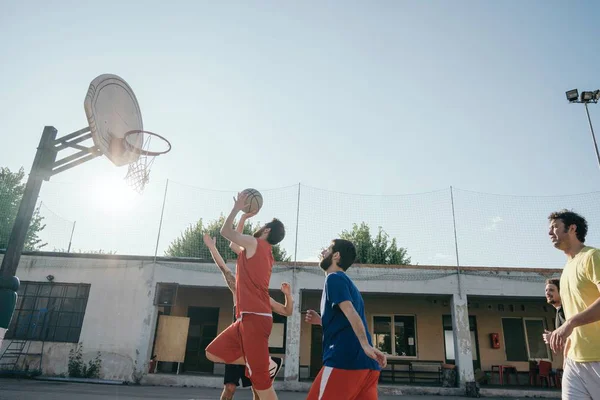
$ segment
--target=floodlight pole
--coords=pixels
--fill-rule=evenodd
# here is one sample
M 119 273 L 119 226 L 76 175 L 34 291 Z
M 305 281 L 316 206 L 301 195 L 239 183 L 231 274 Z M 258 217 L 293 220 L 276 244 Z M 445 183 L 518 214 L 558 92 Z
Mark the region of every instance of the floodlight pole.
M 48 180 L 54 175 L 101 155 L 100 151 L 96 146 L 86 147 L 78 143 L 91 138 L 89 127 L 77 131 L 57 139 L 57 129 L 51 126 L 46 126 L 43 131 L 32 166 L 12 229 L 0 269 L 0 328 L 8 329 L 16 303 L 18 289 L 20 284 L 19 279 L 15 276 L 18 266 L 38 197 L 44 180 Z M 72 148 L 80 151 L 57 161 L 57 153 L 66 148 Z M 0 345 L 3 338 L 3 330 L 0 329 Z
M 593 91 L 583 91 L 580 97 L 578 89 L 574 89 L 566 92 L 567 100 L 571 103 L 582 103 L 584 104 L 587 117 L 590 128 L 591 133 L 595 151 L 599 167 L 600 167 L 600 154 L 595 136 L 594 130 L 589 111 L 588 103 L 592 103 L 596 104 L 600 99 L 600 90 Z
M 593 141 L 599 167 L 600 167 L 600 154 L 594 132 L 592 123 L 589 112 L 588 106 L 588 102 L 585 102 L 584 104 L 588 120 Z

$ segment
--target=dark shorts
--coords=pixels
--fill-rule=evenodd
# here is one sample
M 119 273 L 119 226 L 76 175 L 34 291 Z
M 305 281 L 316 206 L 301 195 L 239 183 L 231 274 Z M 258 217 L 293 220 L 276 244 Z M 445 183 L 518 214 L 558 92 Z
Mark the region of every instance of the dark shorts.
M 252 385 L 250 380 L 245 374 L 245 366 L 239 365 L 226 364 L 225 367 L 224 384 L 234 384 L 239 387 L 240 378 L 242 383 L 242 387 L 248 387 Z

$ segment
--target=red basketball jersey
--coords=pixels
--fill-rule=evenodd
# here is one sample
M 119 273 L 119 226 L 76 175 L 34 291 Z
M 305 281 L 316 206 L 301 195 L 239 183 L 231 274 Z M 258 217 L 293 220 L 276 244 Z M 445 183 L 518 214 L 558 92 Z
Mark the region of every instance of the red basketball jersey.
M 236 317 L 239 317 L 243 313 L 252 313 L 271 314 L 270 297 L 268 289 L 274 260 L 272 253 L 272 245 L 261 239 L 257 239 L 257 247 L 254 255 L 248 259 L 246 255 L 246 250 L 242 251 L 238 257 L 236 267 Z

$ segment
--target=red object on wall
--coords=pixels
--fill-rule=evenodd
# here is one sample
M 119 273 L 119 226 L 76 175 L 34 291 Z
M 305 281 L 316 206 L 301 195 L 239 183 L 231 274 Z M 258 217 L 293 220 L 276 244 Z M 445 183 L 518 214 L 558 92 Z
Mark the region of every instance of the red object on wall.
M 499 333 L 491 333 L 490 336 L 491 343 L 491 347 L 495 349 L 499 349 L 500 347 Z
M 157 364 L 156 358 L 154 358 L 150 360 L 149 365 L 149 370 L 148 372 L 152 374 L 153 373 L 155 373 L 156 364 Z

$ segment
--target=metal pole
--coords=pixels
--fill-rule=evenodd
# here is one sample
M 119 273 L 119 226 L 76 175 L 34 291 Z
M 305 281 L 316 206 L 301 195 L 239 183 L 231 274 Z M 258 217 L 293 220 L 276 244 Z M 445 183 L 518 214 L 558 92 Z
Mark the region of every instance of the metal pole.
M 166 183 L 165 188 L 162 207 L 158 233 L 157 235 L 157 239 L 155 249 L 154 259 L 154 263 L 156 263 L 156 261 L 160 236 L 162 228 L 163 219 L 165 206 L 167 193 L 168 189 L 169 180 L 167 179 Z
M 54 162 L 56 158 L 56 152 L 53 145 L 58 131 L 54 127 L 46 126 L 43 132 L 26 185 L 17 215 L 15 219 L 6 250 L 0 269 L 0 276 L 8 277 L 15 276 L 25 242 L 27 234 L 40 190 L 44 179 L 48 179 Z
M 46 126 L 43 131 L 40 141 L 26 185 L 7 245 L 7 248 L 0 267 L 0 329 L 0 346 L 3 342 L 4 333 L 3 329 L 7 329 L 13 316 L 17 298 L 17 294 L 20 284 L 18 279 L 15 275 L 20 259 L 43 180 L 48 179 L 57 153 L 54 147 L 54 141 L 58 132 L 54 127 Z
M 453 195 L 453 188 L 454 187 L 450 186 L 451 201 L 452 211 L 453 226 L 455 247 L 456 259 L 457 270 L 458 288 L 459 296 L 463 297 L 462 296 L 461 279 L 460 273 L 461 274 L 460 270 L 459 255 L 457 237 L 456 226 L 455 209 Z
M 76 223 L 76 221 L 74 221 L 71 234 L 69 243 L 67 253 L 70 253 L 71 245 Z
M 295 236 L 296 234 L 295 241 L 294 264 L 295 263 L 297 262 L 298 236 L 299 226 L 299 219 L 300 199 L 301 183 L 298 184 L 297 203 L 297 213 L 296 218 L 297 216 Z
M 597 144 L 593 128 L 592 122 L 590 116 L 588 107 L 588 103 L 584 103 L 587 116 L 590 128 L 593 141 L 596 154 L 598 163 L 600 167 L 600 155 Z

